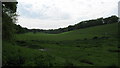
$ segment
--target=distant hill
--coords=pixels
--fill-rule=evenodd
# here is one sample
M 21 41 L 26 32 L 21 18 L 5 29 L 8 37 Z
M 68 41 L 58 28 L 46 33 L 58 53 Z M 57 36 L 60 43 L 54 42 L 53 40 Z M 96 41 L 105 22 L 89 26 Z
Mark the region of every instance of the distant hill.
M 20 33 L 33 32 L 33 33 L 40 32 L 46 33 L 55 34 L 66 32 L 70 31 L 75 30 L 86 28 L 96 26 L 108 24 L 115 23 L 117 23 L 119 18 L 116 16 L 110 16 L 112 17 L 104 18 L 99 18 L 90 20 L 82 21 L 74 25 L 69 25 L 68 27 L 56 29 L 45 30 L 41 29 L 30 29 L 24 28 L 19 25 L 14 25 L 17 27 L 15 29 L 17 30 L 16 33 Z
M 35 34 L 31 32 L 26 33 L 24 34 L 20 34 L 20 36 L 18 36 L 19 40 L 23 40 L 22 39 L 26 40 L 30 40 L 32 38 L 39 40 L 43 40 L 46 41 L 44 40 L 51 41 L 62 41 L 69 40 L 73 40 L 82 39 L 80 40 L 87 39 L 91 39 L 96 36 L 98 37 L 107 36 L 116 37 L 117 39 L 118 35 L 118 23 L 111 23 L 113 24 L 109 24 L 97 26 L 87 28 L 75 30 L 70 31 L 57 34 L 51 34 L 39 32 Z

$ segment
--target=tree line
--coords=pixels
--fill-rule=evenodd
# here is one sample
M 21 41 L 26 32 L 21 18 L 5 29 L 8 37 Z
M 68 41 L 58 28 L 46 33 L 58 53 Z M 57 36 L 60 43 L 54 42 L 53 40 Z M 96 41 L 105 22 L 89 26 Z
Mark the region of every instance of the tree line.
M 33 33 L 40 32 L 48 33 L 55 34 L 69 31 L 80 29 L 91 27 L 96 26 L 108 24 L 117 23 L 119 18 L 117 16 L 113 15 L 113 16 L 106 18 L 99 18 L 90 20 L 82 21 L 77 24 L 73 25 L 69 25 L 68 27 L 56 29 L 51 29 L 47 30 L 41 29 L 30 29 L 24 28 L 19 25 L 18 26 L 17 24 L 15 29 L 18 31 L 15 33 L 20 33 L 33 32 Z

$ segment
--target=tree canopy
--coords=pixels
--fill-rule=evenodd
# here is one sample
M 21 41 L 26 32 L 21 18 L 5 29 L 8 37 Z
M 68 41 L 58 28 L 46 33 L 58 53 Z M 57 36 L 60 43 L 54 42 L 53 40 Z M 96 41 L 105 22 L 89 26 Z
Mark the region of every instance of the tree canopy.
M 13 39 L 13 35 L 15 30 L 14 29 L 14 23 L 15 23 L 17 19 L 16 16 L 17 16 L 16 12 L 17 6 L 17 2 L 2 2 L 2 28 L 3 32 L 2 30 L 2 36 L 3 40 L 12 40 Z

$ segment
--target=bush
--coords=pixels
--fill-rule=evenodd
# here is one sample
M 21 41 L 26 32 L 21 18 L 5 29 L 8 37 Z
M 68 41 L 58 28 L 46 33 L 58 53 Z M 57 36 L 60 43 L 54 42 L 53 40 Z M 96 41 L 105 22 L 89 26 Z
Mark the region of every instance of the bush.
M 96 36 L 92 38 L 94 39 L 92 40 L 98 39 L 98 37 Z

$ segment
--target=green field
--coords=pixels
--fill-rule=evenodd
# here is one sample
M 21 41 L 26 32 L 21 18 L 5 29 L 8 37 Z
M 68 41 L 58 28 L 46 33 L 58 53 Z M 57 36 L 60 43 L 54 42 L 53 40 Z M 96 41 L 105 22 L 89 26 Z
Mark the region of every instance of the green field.
M 8 43 L 9 42 L 4 42 L 2 43 L 6 46 L 3 46 L 3 54 L 7 54 L 8 55 L 3 55 L 4 64 L 7 65 L 7 63 L 11 61 L 14 62 L 10 65 L 14 64 L 13 65 L 31 66 L 37 66 L 41 65 L 50 66 L 118 66 L 118 55 L 120 51 L 119 47 L 118 46 L 118 23 L 113 23 L 115 24 L 109 24 L 92 27 L 66 32 L 58 34 L 54 34 L 38 33 L 34 33 L 16 34 L 15 36 L 16 40 L 14 44 Z M 18 61 L 20 60 L 22 62 L 15 63 L 13 63 Z M 13 46 L 8 46 L 10 45 L 15 45 Z M 10 56 L 9 58 L 7 57 Z

